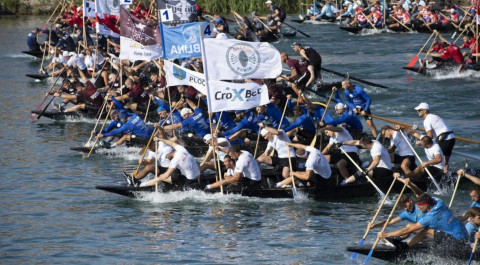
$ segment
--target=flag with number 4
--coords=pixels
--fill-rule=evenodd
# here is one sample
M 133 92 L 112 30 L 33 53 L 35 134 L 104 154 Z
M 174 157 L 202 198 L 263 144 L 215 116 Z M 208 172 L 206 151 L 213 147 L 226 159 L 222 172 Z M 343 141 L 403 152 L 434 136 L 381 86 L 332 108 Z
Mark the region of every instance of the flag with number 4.
M 200 31 L 203 38 L 211 38 L 214 36 L 212 24 L 207 22 L 196 22 L 194 23 L 188 23 L 173 27 L 162 26 L 164 47 L 165 48 L 164 57 L 168 59 L 182 58 L 201 57 Z

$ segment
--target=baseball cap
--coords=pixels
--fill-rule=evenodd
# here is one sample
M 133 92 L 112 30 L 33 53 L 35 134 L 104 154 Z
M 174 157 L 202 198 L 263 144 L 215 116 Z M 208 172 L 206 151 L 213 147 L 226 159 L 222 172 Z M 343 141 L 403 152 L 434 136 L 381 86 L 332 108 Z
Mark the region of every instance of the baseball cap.
M 62 55 L 63 57 L 70 56 L 68 51 L 63 51 Z
M 165 110 L 166 109 L 161 106 L 160 105 L 157 109 L 157 113 L 161 112 Z
M 346 108 L 345 104 L 341 103 L 337 103 L 335 106 L 335 110 L 340 109 L 345 109 Z
M 263 128 L 262 129 L 260 132 L 261 136 L 264 137 L 266 136 L 269 131 L 267 129 Z
M 124 119 L 127 118 L 128 114 L 129 113 L 125 110 L 120 110 L 119 113 L 119 117 L 120 119 Z
M 291 46 L 292 47 L 296 46 L 300 46 L 302 45 L 298 42 L 294 42 Z
M 182 117 L 183 116 L 187 114 L 192 113 L 194 112 L 189 108 L 183 108 L 180 113 Z
M 421 110 L 421 109 L 425 110 L 429 110 L 429 105 L 427 103 L 424 102 L 420 103 L 416 108 L 415 106 L 415 110 Z
M 33 29 L 36 31 L 39 32 L 41 31 L 40 28 L 37 27 Z
M 266 4 L 272 4 L 272 1 L 269 0 L 264 3 Z
M 250 14 L 252 15 L 256 15 L 257 14 L 256 11 L 254 11 Z
M 204 142 L 209 142 L 212 138 L 211 134 L 206 134 L 203 138 Z

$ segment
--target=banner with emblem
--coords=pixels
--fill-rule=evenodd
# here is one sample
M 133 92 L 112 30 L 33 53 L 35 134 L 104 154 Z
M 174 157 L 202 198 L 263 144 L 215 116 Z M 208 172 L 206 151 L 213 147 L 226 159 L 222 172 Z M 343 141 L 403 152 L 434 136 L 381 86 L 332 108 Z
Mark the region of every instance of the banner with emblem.
M 208 74 L 208 80 L 222 80 L 253 79 L 276 78 L 282 73 L 282 65 L 279 51 L 271 44 L 264 42 L 249 42 L 232 39 L 225 40 L 214 39 L 203 39 L 205 52 L 204 59 L 206 66 L 206 71 Z
M 118 0 L 95 0 L 96 26 L 96 30 L 98 34 L 109 35 L 113 37 L 119 37 L 119 30 L 115 25 L 120 15 L 120 5 Z
M 163 56 L 163 52 L 160 28 L 157 22 L 148 23 L 133 16 L 128 9 L 122 7 L 120 13 L 122 23 L 121 24 L 120 49 L 120 59 L 128 59 L 132 61 L 141 60 L 149 61 Z
M 196 1 L 194 0 L 157 0 L 157 7 L 160 13 L 160 18 L 161 22 L 169 25 L 172 24 L 180 24 L 185 23 L 192 22 L 197 20 Z
M 83 8 L 84 12 L 83 13 L 84 17 L 90 17 L 95 18 L 95 2 L 87 1 L 84 0 L 83 3 Z
M 214 35 L 213 30 L 214 28 L 212 24 L 207 22 L 197 22 L 193 23 L 188 23 L 173 27 L 162 27 L 163 33 L 163 38 L 165 50 L 165 58 L 169 59 L 182 58 L 201 57 L 201 51 L 200 34 L 199 30 L 201 30 L 203 38 L 213 38 Z
M 175 86 L 184 85 L 191 86 L 198 90 L 201 93 L 206 95 L 207 93 L 206 87 L 205 78 L 204 74 L 190 70 L 175 64 L 167 60 L 164 60 L 164 68 L 167 86 Z
M 254 108 L 258 106 L 267 104 L 269 103 L 268 90 L 267 86 L 265 84 L 261 85 L 255 82 L 241 83 L 232 83 L 220 81 L 209 80 L 208 82 L 210 99 L 206 99 L 210 101 L 210 112 L 214 112 L 234 110 L 242 110 Z

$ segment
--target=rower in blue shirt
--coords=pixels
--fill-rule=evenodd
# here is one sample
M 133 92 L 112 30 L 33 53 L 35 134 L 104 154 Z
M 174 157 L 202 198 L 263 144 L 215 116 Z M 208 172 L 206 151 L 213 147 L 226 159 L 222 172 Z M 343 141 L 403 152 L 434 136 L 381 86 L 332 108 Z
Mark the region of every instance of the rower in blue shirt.
M 76 32 L 77 34 L 76 41 L 77 45 L 79 43 L 83 44 L 83 31 L 80 27 Z M 94 42 L 92 38 L 88 32 L 84 35 L 86 35 L 86 38 L 87 46 L 93 46 L 94 44 Z
M 249 130 L 251 134 L 252 133 L 258 133 L 259 129 L 258 124 L 259 122 L 255 114 L 249 110 L 236 110 L 235 113 L 237 117 L 238 118 L 242 120 L 233 128 L 227 131 L 223 132 L 219 134 L 221 137 L 229 137 L 243 129 Z
M 56 46 L 59 40 L 59 38 L 57 34 L 57 31 L 53 29 L 52 30 L 48 29 L 46 29 L 41 32 L 44 34 L 46 34 L 47 37 L 46 42 L 53 46 Z M 49 40 L 50 38 L 50 42 Z
M 180 123 L 184 120 L 183 119 L 179 111 L 175 109 L 169 118 L 168 116 L 171 111 L 171 110 L 170 106 L 161 100 L 157 98 L 154 98 L 154 102 L 159 106 L 157 109 L 157 113 L 160 117 L 160 121 L 153 126 L 158 127 L 165 125 L 168 125 Z M 182 133 L 188 131 L 184 128 L 182 127 L 175 130 L 179 133 Z M 167 121 L 165 119 L 168 117 Z
M 334 119 L 327 111 L 326 114 L 325 111 L 325 108 L 321 105 L 317 104 L 313 104 L 302 92 L 301 96 L 303 100 L 307 105 L 307 108 L 311 115 L 313 119 L 314 123 L 318 123 L 321 121 L 324 114 L 323 123 L 328 124 L 329 124 L 334 121 Z
M 119 111 L 119 115 L 120 121 L 124 123 L 120 128 L 111 131 L 104 134 L 99 132 L 98 137 L 100 138 L 114 136 L 121 134 L 124 134 L 118 141 L 110 146 L 108 147 L 113 147 L 121 145 L 126 141 L 130 141 L 134 138 L 138 138 L 149 139 L 153 131 L 153 127 L 149 128 L 137 114 L 131 113 L 124 109 Z
M 475 234 L 479 231 L 480 221 L 480 208 L 476 207 L 472 207 L 467 211 L 468 217 L 468 221 L 465 225 L 465 227 L 469 236 L 469 243 L 472 244 L 475 242 Z
M 471 198 L 472 203 L 471 203 L 470 207 L 479 207 L 480 209 L 480 185 L 474 184 L 469 187 L 469 194 Z M 465 213 L 457 217 L 462 221 L 466 221 L 468 218 L 468 211 L 465 212 Z M 457 172 L 459 177 L 463 176 L 467 177 L 468 174 L 463 170 L 458 170 Z M 469 179 L 474 176 L 468 176 L 470 177 Z
M 34 29 L 29 33 L 27 37 L 27 44 L 29 48 L 30 51 L 41 51 L 41 48 L 37 40 L 37 35 L 40 31 L 40 30 L 38 27 Z
M 292 95 L 288 95 L 288 107 L 293 109 L 294 114 L 297 119 L 289 126 L 284 129 L 284 130 L 290 138 L 294 133 L 307 139 L 312 139 L 316 133 L 316 129 L 311 116 L 306 107 L 298 105 L 293 104 L 290 99 Z M 297 136 L 293 139 L 297 141 L 299 140 Z
M 76 45 L 72 37 L 67 33 L 63 34 L 63 37 L 61 31 L 57 31 L 57 36 L 60 38 L 56 46 L 58 48 L 63 51 L 67 51 L 71 52 L 76 51 Z
M 363 115 L 365 119 L 368 126 L 371 129 L 373 137 L 377 138 L 377 131 L 372 119 L 370 115 L 371 115 L 370 107 L 371 103 L 371 99 L 361 87 L 357 85 L 352 85 L 350 80 L 351 79 L 347 78 L 342 81 L 342 86 L 345 90 L 344 95 L 346 99 L 346 104 L 357 114 Z M 335 101 L 344 103 L 340 97 L 336 88 L 333 88 L 334 92 Z
M 325 120 L 325 124 L 336 126 L 340 124 L 345 123 L 347 126 L 347 128 L 350 133 L 354 139 L 358 139 L 363 133 L 363 126 L 357 115 L 354 113 L 352 109 L 348 108 L 345 104 L 341 103 L 337 103 L 335 106 L 335 110 L 338 115 L 341 116 L 337 119 L 332 121 Z
M 210 133 L 210 129 L 209 124 L 207 119 L 204 115 L 201 109 L 196 107 L 195 103 L 188 99 L 186 99 L 188 104 L 194 111 L 189 108 L 183 108 L 180 113 L 183 119 L 182 123 L 177 123 L 169 125 L 164 127 L 165 130 L 183 128 L 187 131 L 193 130 L 196 136 L 204 138 L 203 136 Z
M 461 221 L 453 215 L 441 199 L 429 195 L 424 193 L 417 198 L 415 202 L 419 210 L 424 213 L 424 216 L 416 223 L 404 228 L 388 233 L 384 232 L 378 233 L 380 238 L 403 236 L 411 233 L 415 231 L 420 231 L 405 245 L 403 243 L 401 247 L 407 248 L 412 246 L 423 240 L 427 236 L 433 237 L 433 242 L 437 248 L 438 247 L 448 249 L 452 247 L 459 248 L 466 245 L 468 237 L 467 230 Z
M 273 127 L 277 129 L 279 129 L 280 122 L 282 118 L 282 112 L 278 109 L 274 103 L 271 102 L 266 105 L 264 105 L 256 107 L 257 115 L 257 119 L 265 124 L 269 124 Z M 281 126 L 280 130 L 282 128 L 289 127 L 290 123 L 284 115 L 282 122 L 281 121 Z
M 219 130 L 222 126 L 225 131 L 232 129 L 236 126 L 236 124 L 229 113 L 225 111 L 224 111 L 222 115 L 221 112 L 216 112 L 212 117 L 212 123 L 215 124 L 214 128 L 221 117 L 220 125 L 218 127 Z M 208 104 L 206 97 L 203 96 L 203 94 L 199 94 L 199 95 L 202 99 L 207 106 Z
M 117 128 L 119 128 L 124 124 L 119 118 L 119 111 L 115 109 L 116 110 L 112 110 L 110 114 L 111 121 L 108 127 L 100 131 L 100 133 L 104 134 L 109 132 Z M 110 142 L 113 140 L 113 137 L 108 137 L 105 141 L 101 141 L 100 144 L 103 146 L 111 146 Z M 95 135 L 99 133 L 98 131 L 94 131 L 93 129 L 92 134 L 93 135 Z

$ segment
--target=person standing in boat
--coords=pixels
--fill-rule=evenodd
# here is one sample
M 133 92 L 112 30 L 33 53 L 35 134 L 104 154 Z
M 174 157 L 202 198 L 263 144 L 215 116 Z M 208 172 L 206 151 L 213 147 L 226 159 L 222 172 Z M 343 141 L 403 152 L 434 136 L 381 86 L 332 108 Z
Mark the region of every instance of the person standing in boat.
M 211 184 L 207 185 L 205 188 L 206 190 L 217 189 L 225 185 L 231 186 L 235 186 L 241 188 L 251 188 L 260 187 L 262 182 L 261 172 L 257 162 L 251 153 L 245 150 L 241 150 L 239 146 L 233 146 L 229 148 L 228 154 L 232 159 L 236 160 L 236 164 L 233 177 L 226 179 L 220 180 Z
M 382 133 L 385 138 L 390 138 L 390 146 L 386 149 L 390 154 L 391 159 L 394 164 L 399 164 L 405 176 L 411 173 L 416 167 L 415 159 L 415 155 L 408 144 L 405 139 L 401 134 L 402 132 L 406 137 L 407 133 L 400 127 L 393 127 L 388 125 L 382 126 Z M 395 154 L 395 151 L 398 151 L 398 154 Z
M 301 63 L 298 59 L 289 58 L 285 52 L 281 52 L 281 59 L 282 63 L 286 63 L 289 67 L 291 71 L 289 76 L 283 75 L 277 78 L 277 81 L 286 80 L 290 84 L 292 88 L 297 94 L 301 94 L 301 90 L 304 90 L 307 83 L 312 75 L 315 75 L 312 67 L 308 68 L 308 67 L 305 63 Z M 304 59 L 306 58 L 301 58 Z
M 332 148 L 335 144 L 354 140 L 350 134 L 346 129 L 342 127 L 338 127 L 327 125 L 327 126 L 319 130 L 319 133 L 324 133 L 330 138 L 327 146 L 323 149 L 322 153 L 330 164 L 335 164 L 340 174 L 344 180 L 349 179 L 351 170 L 355 170 L 355 166 L 351 160 L 343 153 L 331 152 Z M 355 146 L 349 146 L 345 145 L 343 149 L 347 152 L 349 156 L 353 159 L 355 163 L 359 164 L 361 163 L 360 159 L 358 155 L 358 148 Z
M 418 220 L 418 222 L 410 226 L 391 232 L 379 232 L 378 237 L 381 238 L 393 237 L 406 235 L 416 231 L 420 232 L 405 244 L 399 245 L 403 248 L 407 248 L 417 244 L 424 239 L 426 236 L 433 237 L 433 241 L 436 247 L 441 247 L 447 250 L 458 251 L 459 247 L 465 246 L 468 239 L 467 231 L 461 221 L 454 216 L 452 214 L 448 208 L 441 199 L 429 195 L 424 193 L 417 198 L 415 202 L 419 210 L 424 213 L 424 216 Z
M 168 168 L 164 173 L 157 177 L 141 184 L 140 185 L 141 187 L 146 186 L 152 186 L 157 183 L 164 182 L 169 183 L 177 187 L 182 188 L 191 188 L 197 185 L 200 174 L 200 170 L 194 157 L 182 146 L 170 140 L 161 138 L 157 139 L 172 147 L 175 149 L 165 156 L 170 162 Z
M 423 122 L 426 133 L 426 135 L 433 139 L 438 143 L 445 158 L 443 170 L 444 174 L 448 172 L 449 160 L 456 141 L 453 132 L 444 121 L 444 120 L 437 115 L 430 113 L 429 105 L 425 102 L 421 102 L 415 109 L 417 112 L 418 116 L 423 118 L 425 122 Z M 419 134 L 414 135 L 419 139 Z
M 385 147 L 379 142 L 375 140 L 371 140 L 369 136 L 365 135 L 359 140 L 347 141 L 336 145 L 352 145 L 354 146 L 359 145 L 363 148 L 370 150 L 370 154 L 373 159 L 369 165 L 364 171 L 358 171 L 347 179 L 342 181 L 342 185 L 352 183 L 359 179 L 363 176 L 364 172 L 371 178 L 380 177 L 387 177 L 392 176 L 392 170 L 391 172 L 392 165 L 390 157 Z
M 292 164 L 292 170 L 296 170 L 297 163 L 295 153 L 293 148 L 287 146 L 286 144 L 292 142 L 287 135 L 283 130 L 278 130 L 272 127 L 267 127 L 262 123 L 258 123 L 258 125 L 261 129 L 260 133 L 268 143 L 264 153 L 257 158 L 257 162 L 266 164 L 274 167 L 276 172 L 280 172 L 284 180 L 290 176 L 290 171 L 289 160 Z M 277 156 L 269 156 L 272 149 L 277 152 Z M 290 148 L 289 152 L 287 148 Z
M 309 69 L 309 71 L 314 73 L 315 74 L 311 75 L 308 81 L 304 86 L 308 87 L 313 84 L 314 80 L 316 79 L 321 80 L 322 78 L 321 71 L 322 59 L 320 55 L 317 51 L 312 48 L 307 46 L 303 47 L 300 43 L 296 42 L 294 42 L 291 47 L 292 47 L 295 52 L 299 52 L 300 55 L 307 60 L 307 69 Z
M 31 52 L 38 51 L 42 51 L 40 46 L 37 40 L 37 35 L 40 31 L 39 27 L 35 28 L 27 35 L 27 44 L 29 48 L 29 51 L 33 51 Z
M 265 2 L 265 3 L 272 13 L 271 15 L 275 21 L 278 27 L 278 32 L 281 32 L 281 26 L 286 17 L 286 13 L 283 9 L 278 6 L 273 4 L 272 1 L 269 0 Z
M 345 91 L 344 90 L 344 95 L 346 100 L 346 104 L 352 109 L 355 114 L 364 116 L 366 122 L 372 133 L 373 137 L 377 138 L 377 130 L 374 124 L 371 116 L 371 112 L 370 108 L 371 104 L 371 99 L 368 95 L 364 90 L 364 89 L 357 85 L 352 85 L 350 80 L 347 76 L 342 82 L 342 87 Z M 337 91 L 335 91 L 334 96 L 336 101 L 344 103 L 340 97 Z
M 313 186 L 317 187 L 327 185 L 333 186 L 337 183 L 334 183 L 335 179 L 331 178 L 331 169 L 329 163 L 320 151 L 314 147 L 296 143 L 286 143 L 288 148 L 296 148 L 299 153 L 299 157 L 303 158 L 308 157 L 305 164 L 306 168 L 305 172 L 296 171 L 292 171 L 290 175 L 292 175 L 298 179 L 305 182 L 309 182 Z M 292 179 L 293 178 L 289 177 L 276 184 L 278 188 L 287 186 L 292 184 Z

